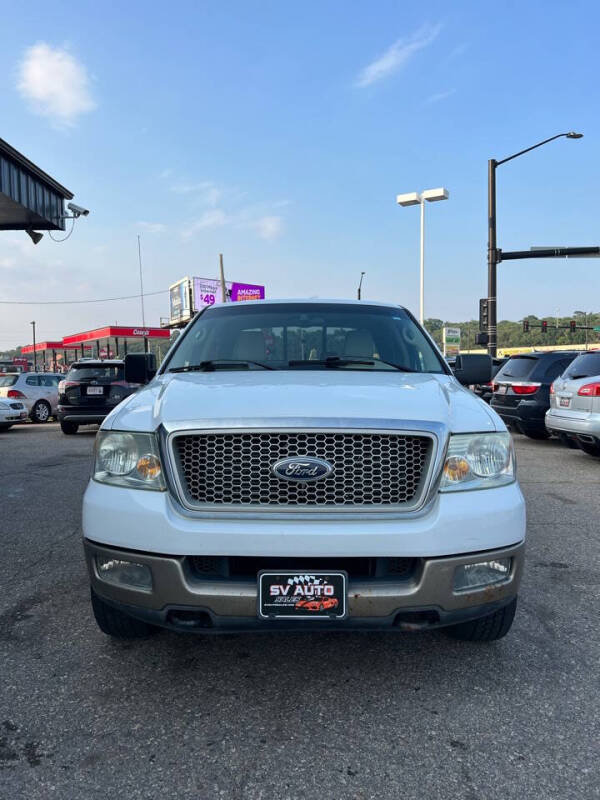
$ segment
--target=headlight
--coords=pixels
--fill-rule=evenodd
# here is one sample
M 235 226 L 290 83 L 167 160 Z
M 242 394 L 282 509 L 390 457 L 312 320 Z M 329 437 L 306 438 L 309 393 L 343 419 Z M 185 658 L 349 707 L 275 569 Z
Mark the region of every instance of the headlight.
M 99 482 L 125 487 L 161 491 L 166 488 L 155 434 L 115 432 L 106 431 L 97 433 L 93 479 Z
M 451 436 L 439 490 L 444 492 L 491 488 L 509 484 L 515 480 L 515 461 L 512 440 L 507 432 L 486 434 L 460 434 Z

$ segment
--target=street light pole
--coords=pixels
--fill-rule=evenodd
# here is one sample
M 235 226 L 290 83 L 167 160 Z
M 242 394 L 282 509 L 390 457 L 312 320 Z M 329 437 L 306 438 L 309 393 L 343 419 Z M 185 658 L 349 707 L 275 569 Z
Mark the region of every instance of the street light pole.
M 357 292 L 357 299 L 361 301 L 361 289 L 364 275 L 367 274 L 363 271 L 362 270 L 361 274 Z
M 438 189 L 426 190 L 420 193 L 414 192 L 398 195 L 397 200 L 398 204 L 405 207 L 419 204 L 421 206 L 420 221 L 420 257 L 419 304 L 420 307 L 419 320 L 422 326 L 424 323 L 424 271 L 425 249 L 425 201 L 432 202 L 449 199 L 449 191 L 442 187 Z
M 571 131 L 553 136 L 501 160 L 489 159 L 488 164 L 488 308 L 488 353 L 494 358 L 497 353 L 497 266 L 498 260 L 496 214 L 496 168 L 501 165 L 561 137 L 576 139 L 582 138 L 583 134 Z
M 33 333 L 33 348 L 34 368 L 34 372 L 37 372 L 37 368 L 36 345 L 36 321 L 31 322 Z

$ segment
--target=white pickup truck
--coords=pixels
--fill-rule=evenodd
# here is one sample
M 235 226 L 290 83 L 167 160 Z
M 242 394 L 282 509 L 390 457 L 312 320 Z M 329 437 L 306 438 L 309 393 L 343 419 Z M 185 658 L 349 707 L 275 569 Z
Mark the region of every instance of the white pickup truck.
M 104 421 L 97 438 L 93 474 L 83 500 L 83 534 L 95 616 L 100 629 L 113 637 L 132 638 L 148 635 L 156 626 L 200 633 L 291 630 L 412 630 L 444 627 L 453 637 L 484 642 L 505 636 L 513 621 L 524 556 L 525 506 L 518 484 L 512 442 L 500 417 L 462 385 L 488 382 L 492 364 L 487 356 L 462 356 L 452 373 L 432 340 L 406 309 L 387 303 L 309 300 L 248 302 L 213 306 L 198 314 L 173 346 L 156 376 L 151 357 L 140 354 L 126 357 L 126 381 L 148 384 L 114 409 Z

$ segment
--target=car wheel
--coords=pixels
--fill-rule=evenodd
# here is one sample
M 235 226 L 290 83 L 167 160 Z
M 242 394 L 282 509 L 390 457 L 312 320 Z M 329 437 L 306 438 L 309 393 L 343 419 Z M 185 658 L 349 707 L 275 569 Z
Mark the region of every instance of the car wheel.
M 0 427 L 0 432 L 3 431 L 7 430 L 13 426 L 10 424 L 1 424 Z
M 43 401 L 37 401 L 34 406 L 31 413 L 31 418 L 33 422 L 38 423 L 46 423 L 51 415 L 51 407 L 47 402 Z
M 522 431 L 526 436 L 532 439 L 537 440 L 545 440 L 550 438 L 550 434 L 546 429 L 530 428 L 524 427 Z
M 61 421 L 60 426 L 63 433 L 67 435 L 73 435 L 77 433 L 79 425 L 75 423 L 67 421 Z
M 91 589 L 91 602 L 94 615 L 97 625 L 103 633 L 117 639 L 138 639 L 145 638 L 155 630 L 153 626 L 141 620 L 136 619 L 109 605 L 99 598 L 95 592 Z
M 587 454 L 591 456 L 600 457 L 600 445 L 584 442 L 579 441 L 579 447 Z
M 504 637 L 509 631 L 513 622 L 517 606 L 516 596 L 509 604 L 487 616 L 445 628 L 446 633 L 453 638 L 464 641 L 483 642 L 493 641 Z

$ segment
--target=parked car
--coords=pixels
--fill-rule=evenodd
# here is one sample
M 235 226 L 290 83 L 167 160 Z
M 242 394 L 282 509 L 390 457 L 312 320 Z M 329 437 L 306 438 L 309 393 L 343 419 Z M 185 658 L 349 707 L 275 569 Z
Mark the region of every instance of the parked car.
M 79 426 L 83 424 L 99 424 L 125 398 L 140 387 L 127 383 L 124 377 L 124 361 L 115 359 L 105 360 L 86 358 L 72 364 L 66 376 L 62 376 L 59 386 L 58 409 L 58 418 L 63 433 L 69 435 L 77 433 Z
M 18 422 L 22 422 L 26 420 L 28 415 L 27 409 L 23 403 L 17 401 L 7 400 L 0 400 L 0 432 L 8 429 Z
M 546 427 L 550 433 L 577 442 L 580 448 L 590 455 L 600 457 L 600 351 L 583 352 L 573 360 L 561 376 L 554 381 L 550 393 L 550 407 L 545 416 Z
M 143 353 L 125 356 L 125 380 L 149 384 L 120 404 L 103 423 L 97 439 L 93 472 L 83 500 L 83 531 L 93 610 L 100 630 L 118 639 L 145 636 L 156 626 L 202 634 L 228 631 L 411 630 L 444 627 L 456 638 L 485 642 L 505 636 L 513 622 L 524 556 L 525 508 L 516 475 L 512 440 L 500 418 L 463 386 L 489 381 L 492 361 L 488 355 L 460 355 L 453 373 L 426 332 L 406 309 L 386 303 L 312 300 L 232 303 L 206 308 L 186 327 L 157 374 Z M 308 611 L 297 601 L 304 596 L 312 599 Z
M 507 362 L 509 357 L 501 357 L 492 359 L 492 380 L 484 384 L 476 384 L 473 388 L 474 393 L 486 402 L 490 403 L 493 392 L 493 380 L 496 375 L 504 364 Z
M 550 435 L 546 429 L 545 416 L 550 404 L 550 385 L 568 366 L 579 353 L 576 351 L 548 351 L 515 355 L 508 360 L 495 376 L 493 384 L 493 393 L 490 405 L 500 416 L 508 426 L 534 439 L 546 439 Z
M 0 374 L 0 397 L 19 401 L 24 404 L 33 422 L 40 423 L 46 423 L 50 417 L 56 415 L 58 403 L 58 385 L 62 376 L 51 373 L 26 372 L 28 373 L 10 373 Z

